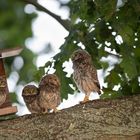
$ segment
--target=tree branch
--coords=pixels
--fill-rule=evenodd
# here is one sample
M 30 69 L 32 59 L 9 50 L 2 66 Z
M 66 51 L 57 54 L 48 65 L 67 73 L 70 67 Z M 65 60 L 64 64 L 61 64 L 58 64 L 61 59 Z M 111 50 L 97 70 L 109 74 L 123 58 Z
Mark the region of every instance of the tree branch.
M 83 104 L 77 105 L 68 109 L 62 110 L 58 113 L 44 114 L 36 114 L 28 115 L 14 119 L 0 122 L 0 140 L 5 140 L 3 139 L 9 140 L 13 139 L 15 140 L 22 139 L 26 139 L 31 140 L 29 139 L 63 140 L 112 140 L 116 139 L 123 140 L 136 140 L 140 139 L 140 95 L 128 97 L 112 100 L 96 100 Z
M 107 51 L 108 54 L 113 57 L 120 58 L 120 55 L 116 54 L 114 54 L 110 52 Z
M 43 11 L 52 17 L 56 20 L 68 31 L 70 30 L 70 26 L 71 26 L 70 20 L 62 20 L 61 17 L 53 13 L 38 3 L 37 2 L 36 0 L 24 0 L 26 3 L 34 5 L 37 9 Z

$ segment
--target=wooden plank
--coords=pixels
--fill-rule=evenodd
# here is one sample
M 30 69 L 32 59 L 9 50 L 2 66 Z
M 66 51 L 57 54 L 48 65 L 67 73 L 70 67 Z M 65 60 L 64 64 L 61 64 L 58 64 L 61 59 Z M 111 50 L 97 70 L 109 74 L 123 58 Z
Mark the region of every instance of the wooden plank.
M 1 108 L 0 111 L 0 116 L 4 115 L 13 114 L 17 112 L 17 107 L 15 106 L 8 106 L 10 107 Z
M 20 47 L 15 47 L 17 48 L 7 49 L 0 49 L 0 84 L 1 88 L 5 88 L 6 99 L 4 103 L 0 106 L 0 116 L 10 114 L 16 113 L 17 111 L 17 107 L 12 107 L 11 101 L 10 100 L 8 92 L 9 93 L 7 82 L 6 73 L 4 67 L 3 58 L 14 56 L 19 54 L 22 50 L 22 48 Z
M 0 76 L 5 75 L 5 71 L 3 61 L 1 57 L 0 59 Z M 1 55 L 0 54 L 0 56 L 1 56 Z
M 2 108 L 8 107 L 13 105 L 12 104 L 10 100 L 9 94 L 7 94 L 5 102 L 0 106 L 0 110 Z
M 1 54 L 0 58 L 4 58 L 14 56 L 19 54 L 23 49 L 24 48 L 18 47 L 10 49 L 0 49 L 0 54 Z

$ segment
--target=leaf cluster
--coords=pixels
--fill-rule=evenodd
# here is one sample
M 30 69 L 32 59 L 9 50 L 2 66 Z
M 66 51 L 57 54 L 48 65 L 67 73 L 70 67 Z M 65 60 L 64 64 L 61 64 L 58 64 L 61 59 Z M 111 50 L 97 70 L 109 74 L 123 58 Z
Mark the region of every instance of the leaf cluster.
M 72 1 L 72 0 L 66 5 L 70 7 L 70 14 L 71 28 L 65 42 L 61 47 L 61 52 L 54 57 L 55 61 L 55 65 L 56 71 L 61 78 L 62 87 L 62 97 L 66 97 L 67 93 L 72 93 L 68 83 L 74 81 L 68 81 L 71 79 L 66 77 L 62 67 L 64 61 L 68 61 L 73 51 L 79 48 L 79 43 L 85 46 L 85 49 L 91 54 L 93 61 L 94 65 L 99 69 L 103 69 L 103 73 L 110 73 L 104 75 L 104 81 L 107 85 L 107 87 L 103 87 L 103 93 L 102 98 L 115 98 L 121 96 L 127 95 L 138 94 L 140 89 L 139 77 L 140 71 L 140 14 L 139 16 L 140 8 L 140 2 L 136 0 L 132 1 L 128 0 L 123 2 L 120 6 L 117 0 L 110 0 L 106 1 L 98 0 L 82 0 L 80 1 L 76 0 Z M 112 58 L 108 61 L 103 61 L 103 58 L 108 58 Z M 117 61 L 113 64 L 111 59 L 115 59 Z
M 45 69 L 53 67 L 56 69 L 56 74 L 60 77 L 61 83 L 61 88 L 62 98 L 67 98 L 69 93 L 74 93 L 74 90 L 70 86 L 71 83 L 76 87 L 71 77 L 66 77 L 66 72 L 64 70 L 63 63 L 70 60 L 71 54 L 82 45 L 91 54 L 93 61 L 93 65 L 95 65 L 97 69 L 102 69 L 103 71 L 104 81 L 107 86 L 103 87 L 103 93 L 102 98 L 115 98 L 121 96 L 127 95 L 138 94 L 140 90 L 140 14 L 140 1 L 136 0 L 122 0 L 122 4 L 118 3 L 118 0 L 110 0 L 106 1 L 100 0 L 72 0 L 67 3 L 63 6 L 68 6 L 70 10 L 69 25 L 69 35 L 65 38 L 65 42 L 60 48 L 60 52 L 54 57 L 52 62 L 46 62 L 45 67 L 40 67 L 38 72 L 35 72 L 37 67 L 33 64 L 33 60 L 37 56 L 30 50 L 26 49 L 22 52 L 21 56 L 24 62 L 24 66 L 19 70 L 13 66 L 14 58 L 8 59 L 6 61 L 6 65 L 7 73 L 11 73 L 12 71 L 16 71 L 20 76 L 20 77 L 17 83 L 22 82 L 29 82 L 34 79 L 39 80 L 42 75 L 45 74 Z M 25 3 L 15 0 L 11 1 L 5 0 L 1 0 L 0 9 L 0 15 L 1 19 L 0 24 L 0 48 L 8 48 L 16 46 L 20 44 L 24 46 L 25 39 L 32 36 L 31 27 L 31 22 L 35 15 L 33 14 L 27 15 L 29 14 L 24 13 L 24 9 Z M 30 2 L 39 8 L 43 8 L 34 2 L 37 1 L 32 1 Z M 59 22 L 63 22 L 59 18 Z M 45 12 L 47 10 L 41 9 Z M 105 61 L 106 58 L 109 61 Z
M 35 60 L 36 55 L 30 50 L 24 47 L 25 45 L 25 40 L 30 37 L 32 37 L 31 22 L 36 16 L 33 12 L 33 14 L 28 14 L 24 12 L 25 5 L 26 4 L 18 0 L 11 0 L 13 1 L 5 0 L 1 0 L 0 3 L 0 18 L 1 16 L 0 23 L 0 49 L 4 49 L 17 47 L 23 47 L 23 50 L 21 54 L 20 53 L 20 57 L 23 62 L 23 64 L 19 70 L 17 67 L 17 65 L 20 65 L 21 61 L 17 61 L 16 65 L 13 64 L 18 57 L 18 56 L 6 58 L 4 59 L 5 63 L 5 66 L 7 77 L 11 75 L 13 72 L 17 74 L 17 77 L 19 77 L 17 81 L 15 79 L 15 84 L 18 85 L 22 83 L 22 85 L 33 80 L 33 74 L 36 70 L 36 66 L 33 63 L 34 58 Z M 16 96 L 13 94 L 10 95 L 14 95 L 11 97 L 14 102 L 16 100 Z

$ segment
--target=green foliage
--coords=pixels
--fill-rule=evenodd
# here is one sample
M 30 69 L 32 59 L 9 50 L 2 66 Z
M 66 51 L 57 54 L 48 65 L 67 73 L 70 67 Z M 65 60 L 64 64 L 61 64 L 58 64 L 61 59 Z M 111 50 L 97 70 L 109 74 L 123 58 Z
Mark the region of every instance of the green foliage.
M 11 0 L 13 1 L 5 0 L 1 0 L 0 3 L 0 49 L 11 48 L 13 48 L 19 46 L 23 47 L 25 43 L 25 39 L 32 36 L 31 25 L 31 20 L 37 16 L 34 14 L 26 14 L 24 11 L 25 3 L 17 0 Z M 19 55 L 22 57 L 24 64 L 24 66 L 19 70 L 14 67 L 13 63 L 16 57 L 12 57 L 8 58 L 5 59 L 5 65 L 7 76 L 9 76 L 13 71 L 18 73 L 19 77 L 18 82 L 17 80 L 17 85 L 22 83 L 23 84 L 29 82 L 34 79 L 33 74 L 35 70 L 36 72 L 36 67 L 33 63 L 33 60 L 36 56 L 33 52 L 28 49 L 24 47 L 22 48 L 24 48 L 22 53 Z M 13 101 L 14 102 L 16 102 L 14 93 L 10 94 Z
M 121 53 L 123 57 L 122 61 L 121 61 L 120 65 L 124 70 L 127 74 L 130 79 L 131 79 L 137 76 L 138 75 L 136 66 L 135 57 L 133 55 L 133 50 L 128 46 L 123 45 L 121 49 Z
M 68 93 L 73 93 L 73 91 L 71 87 L 70 88 L 69 84 L 72 84 L 72 80 L 69 78 L 66 79 L 66 73 L 64 72 L 62 67 L 61 66 L 60 68 L 60 64 L 58 60 L 56 63 L 55 61 L 55 69 L 57 70 L 56 73 L 59 77 L 60 81 L 64 81 L 63 83 L 61 82 L 61 97 L 66 98 L 67 98 Z M 61 65 L 62 66 L 62 62 Z
M 19 100 L 18 102 L 17 97 L 15 93 L 10 93 L 9 96 L 10 94 L 10 98 L 12 102 L 19 103 Z
M 121 92 L 117 91 L 112 91 L 108 89 L 104 88 L 103 91 L 104 89 L 104 94 L 101 95 L 102 100 L 103 99 L 107 98 L 112 99 L 118 98 L 123 96 L 123 94 Z
M 114 98 L 126 95 L 131 95 L 140 93 L 140 87 L 138 79 L 140 75 L 140 11 L 140 2 L 137 0 L 123 0 L 122 5 L 118 6 L 117 4 L 117 0 L 110 0 L 106 1 L 100 0 L 72 0 L 64 5 L 70 7 L 70 17 L 71 27 L 69 31 L 69 35 L 65 38 L 65 42 L 60 48 L 60 53 L 57 54 L 52 62 L 46 62 L 45 66 L 39 68 L 39 71 L 36 71 L 36 67 L 33 63 L 33 59 L 37 57 L 34 53 L 29 50 L 25 48 L 21 55 L 23 59 L 24 63 L 24 67 L 18 70 L 12 66 L 13 64 L 14 58 L 6 59 L 6 70 L 9 75 L 12 71 L 16 71 L 20 76 L 19 80 L 17 84 L 30 82 L 32 80 L 39 81 L 41 77 L 45 74 L 45 68 L 50 68 L 54 66 L 56 73 L 59 77 L 61 81 L 61 90 L 62 98 L 67 98 L 67 93 L 74 93 L 73 89 L 68 85 L 71 84 L 75 85 L 72 79 L 72 77 L 68 78 L 63 70 L 63 63 L 69 60 L 73 51 L 79 48 L 79 43 L 84 45 L 86 50 L 91 54 L 93 60 L 93 64 L 99 69 L 103 69 L 103 72 L 107 73 L 106 72 L 110 66 L 110 62 L 106 62 L 102 61 L 102 57 L 106 58 L 110 56 L 116 59 L 119 62 L 112 64 L 112 68 L 109 73 L 104 80 L 108 86 L 103 88 L 104 94 L 100 97 L 105 98 Z M 18 45 L 23 46 L 26 38 L 32 36 L 31 29 L 31 20 L 36 16 L 33 14 L 28 14 L 24 13 L 24 3 L 20 1 L 16 0 L 11 1 L 5 0 L 1 0 L 0 5 L 0 48 L 11 48 Z M 118 43 L 116 40 L 119 34 L 122 38 L 123 42 Z M 107 51 L 107 48 L 117 53 L 114 56 L 111 52 Z M 119 86 L 117 91 L 113 90 L 116 85 L 120 85 Z M 108 42 L 112 45 L 107 45 L 106 42 Z
M 66 97 L 66 94 L 73 92 L 68 87 L 69 79 L 66 78 L 64 73 L 62 67 L 63 62 L 69 59 L 73 51 L 78 48 L 78 43 L 82 43 L 87 51 L 91 54 L 93 61 L 94 65 L 98 68 L 103 68 L 104 72 L 110 67 L 109 62 L 105 62 L 101 61 L 101 58 L 104 57 L 112 56 L 107 50 L 106 48 L 110 48 L 112 51 L 116 51 L 116 55 L 113 56 L 117 60 L 118 60 L 117 64 L 114 64 L 112 69 L 109 74 L 104 79 L 107 84 L 107 88 L 103 87 L 104 94 L 100 97 L 105 98 L 114 98 L 126 95 L 138 94 L 140 89 L 140 85 L 139 84 L 138 79 L 140 72 L 140 18 L 139 14 L 140 10 L 140 2 L 136 0 L 132 1 L 128 0 L 129 1 L 123 1 L 123 3 L 119 8 L 117 5 L 117 0 L 111 0 L 107 1 L 97 0 L 94 1 L 90 0 L 85 0 L 77 1 L 79 0 L 71 1 L 67 4 L 70 9 L 70 19 L 72 23 L 71 29 L 67 38 L 64 44 L 61 48 L 61 52 L 54 58 L 57 62 L 55 67 L 58 74 L 62 76 L 61 81 L 65 88 L 62 88 L 62 93 L 63 91 L 62 97 Z M 117 36 L 121 35 L 123 42 L 119 44 L 116 40 Z M 118 91 L 114 91 L 114 86 L 119 85 Z M 107 40 L 111 45 L 109 46 L 105 45 Z M 112 31 L 116 33 L 115 35 L 112 35 Z
M 1 40 L 0 41 L 0 48 L 11 48 L 18 45 L 24 45 L 25 38 L 30 37 L 32 35 L 31 30 L 31 19 L 36 16 L 34 15 L 29 15 L 24 13 L 24 6 L 25 4 L 17 0 L 10 1 L 6 0 L 1 0 L 0 5 L 0 15 L 1 19 L 0 24 L 0 31 L 1 29 L 0 36 Z

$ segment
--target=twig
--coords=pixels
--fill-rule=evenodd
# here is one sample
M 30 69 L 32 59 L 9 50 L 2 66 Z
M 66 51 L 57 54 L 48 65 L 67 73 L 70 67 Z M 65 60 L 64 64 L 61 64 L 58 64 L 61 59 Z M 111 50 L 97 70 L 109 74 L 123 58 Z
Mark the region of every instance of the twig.
M 71 24 L 69 20 L 62 20 L 61 17 L 53 13 L 38 3 L 37 2 L 36 0 L 24 0 L 25 2 L 33 5 L 39 10 L 43 11 L 52 17 L 60 23 L 65 29 L 69 31 L 70 29 Z
M 119 58 L 121 57 L 117 54 L 114 54 L 110 52 L 107 52 L 108 54 L 114 57 Z

